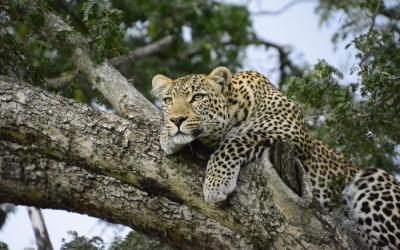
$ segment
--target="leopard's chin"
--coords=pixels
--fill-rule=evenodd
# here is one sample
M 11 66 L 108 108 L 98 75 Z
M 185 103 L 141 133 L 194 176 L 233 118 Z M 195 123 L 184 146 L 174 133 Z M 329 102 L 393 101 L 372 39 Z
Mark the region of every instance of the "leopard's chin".
M 181 145 L 185 145 L 190 143 L 196 139 L 197 138 L 192 135 L 187 134 L 179 132 L 173 136 L 172 139 L 175 144 Z

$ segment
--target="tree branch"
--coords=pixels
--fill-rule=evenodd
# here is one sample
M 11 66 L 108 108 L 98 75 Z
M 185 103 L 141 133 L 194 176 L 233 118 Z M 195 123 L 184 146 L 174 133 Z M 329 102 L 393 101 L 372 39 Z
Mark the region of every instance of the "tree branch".
M 272 10 L 263 10 L 255 12 L 251 12 L 251 15 L 256 15 L 254 16 L 261 15 L 279 15 L 285 12 L 296 5 L 301 3 L 310 2 L 318 2 L 315 0 L 294 0 L 290 2 L 289 2 L 281 8 L 278 10 L 270 11 Z
M 302 74 L 303 70 L 294 64 L 292 62 L 290 58 L 289 57 L 290 53 L 290 49 L 284 46 L 276 44 L 276 43 L 258 38 L 253 42 L 254 44 L 263 45 L 267 48 L 272 48 L 276 49 L 279 55 L 279 70 L 280 74 L 279 85 L 279 89 L 282 89 L 284 82 L 287 80 L 288 76 Z
M 173 36 L 169 35 L 157 41 L 140 48 L 138 48 L 130 52 L 126 55 L 121 55 L 121 56 L 110 59 L 109 62 L 110 63 L 115 67 L 125 63 L 132 62 L 138 59 L 145 57 L 163 50 L 171 46 L 173 42 Z
M 39 153 L 33 152 L 31 148 L 0 140 L 0 150 L 4 154 L 0 155 L 0 186 L 2 190 L 0 194 L 0 201 L 8 201 L 28 205 L 32 204 L 44 207 L 54 208 L 83 213 L 102 218 L 114 223 L 121 223 L 157 236 L 165 241 L 179 237 L 180 239 L 169 243 L 177 247 L 189 249 L 191 244 L 195 244 L 201 248 L 206 248 L 207 244 L 211 243 L 224 249 L 253 249 L 253 245 L 244 239 L 236 239 L 236 234 L 216 221 L 207 218 L 203 215 L 175 202 L 141 191 L 131 186 L 127 185 L 112 177 L 94 173 L 73 165 L 43 157 Z
M 86 44 L 84 38 L 78 35 L 72 35 L 66 37 L 66 45 L 73 49 L 73 61 L 78 70 L 84 74 L 87 78 L 104 96 L 111 104 L 117 112 L 119 114 L 129 118 L 141 119 L 147 115 L 150 120 L 159 121 L 161 116 L 160 112 L 138 91 L 131 85 L 125 77 L 108 63 L 106 62 L 98 65 L 92 62 L 87 52 L 85 52 Z M 48 32 L 51 36 L 56 37 L 65 32 L 71 32 L 72 28 L 65 23 L 62 19 L 51 13 L 45 14 L 45 23 Z
M 385 2 L 383 1 L 378 1 L 382 4 L 380 4 L 379 14 L 380 14 L 387 17 L 387 18 L 395 20 L 399 20 L 400 18 L 400 4 L 395 5 L 390 7 L 389 8 L 385 6 Z
M 75 71 L 64 72 L 61 76 L 53 78 L 47 78 L 44 83 L 44 86 L 48 89 L 54 89 L 58 90 L 64 88 L 70 84 L 75 78 L 78 75 L 78 71 L 77 70 L 73 70 Z
M 34 232 L 36 243 L 38 250 L 52 250 L 54 249 L 51 243 L 45 223 L 41 210 L 35 207 L 27 207 L 27 211 L 31 221 L 32 228 Z

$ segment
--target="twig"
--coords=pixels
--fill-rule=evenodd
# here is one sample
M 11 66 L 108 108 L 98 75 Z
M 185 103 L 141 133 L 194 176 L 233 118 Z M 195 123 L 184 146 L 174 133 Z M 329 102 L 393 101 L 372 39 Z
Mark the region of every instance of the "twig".
M 286 11 L 290 9 L 292 7 L 300 3 L 311 2 L 316 2 L 316 0 L 295 0 L 293 1 L 292 1 L 283 6 L 281 9 L 277 10 L 272 10 L 274 11 L 268 10 L 263 10 L 255 12 L 251 12 L 251 15 L 277 15 L 281 14 Z
M 379 10 L 381 5 L 381 1 L 378 1 L 374 12 L 373 15 L 372 17 L 371 15 L 371 20 L 372 20 L 369 30 L 372 31 L 374 29 L 376 21 L 376 16 L 377 18 L 378 12 Z
M 384 75 L 386 75 L 389 79 L 390 80 L 395 80 L 393 81 L 400 80 L 400 76 L 397 76 L 384 71 L 380 72 Z M 398 84 L 398 82 L 395 82 L 395 84 Z

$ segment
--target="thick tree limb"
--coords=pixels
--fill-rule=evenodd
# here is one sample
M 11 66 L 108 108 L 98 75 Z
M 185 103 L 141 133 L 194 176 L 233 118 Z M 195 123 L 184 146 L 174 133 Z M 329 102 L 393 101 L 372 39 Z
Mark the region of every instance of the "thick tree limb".
M 112 177 L 89 172 L 82 168 L 52 159 L 45 158 L 31 148 L 0 140 L 0 149 L 3 153 L 0 157 L 0 186 L 3 192 L 0 193 L 0 201 L 6 200 L 20 204 L 35 205 L 84 213 L 105 219 L 111 222 L 124 224 L 159 237 L 178 247 L 189 248 L 192 243 L 201 248 L 207 248 L 207 244 L 214 244 L 224 249 L 253 249 L 252 244 L 244 239 L 237 239 L 235 233 L 214 220 L 207 218 L 200 213 L 191 210 L 185 206 L 161 197 L 155 196 L 123 183 Z
M 156 235 L 180 248 L 191 248 L 199 244 L 199 248 L 204 248 L 200 241 L 204 241 L 204 236 L 199 239 L 194 236 L 211 233 L 205 239 L 213 239 L 205 243 L 208 247 L 213 242 L 219 242 L 216 248 L 237 247 L 243 246 L 250 247 L 252 243 L 256 248 L 291 246 L 298 250 L 300 244 L 313 249 L 345 249 L 348 243 L 345 236 L 336 230 L 334 226 L 315 214 L 317 210 L 306 208 L 291 190 L 281 190 L 285 186 L 277 175 L 267 174 L 273 168 L 266 168 L 268 158 L 243 169 L 236 193 L 221 207 L 213 207 L 203 202 L 201 190 L 203 171 L 193 160 L 189 161 L 181 156 L 165 157 L 159 148 L 158 137 L 159 121 L 155 122 L 137 115 L 139 119 L 124 120 L 116 115 L 98 112 L 89 107 L 14 81 L 2 79 L 0 83 L 0 139 L 13 141 L 30 149 L 19 158 L 27 160 L 21 169 L 16 167 L 17 160 L 11 161 L 0 160 L 0 188 L 3 192 L 0 197 L 0 202 L 14 202 L 46 207 L 60 208 L 87 213 L 136 228 L 144 232 Z M 163 237 L 163 227 L 155 223 L 160 219 L 154 211 L 140 221 L 138 217 L 145 215 L 130 209 L 133 200 L 126 201 L 123 197 L 135 191 L 152 197 L 152 204 L 163 201 L 173 203 L 181 209 L 202 215 L 191 216 L 189 221 L 174 224 Z M 32 162 L 29 158 L 30 151 L 40 154 L 43 158 L 60 163 L 58 170 L 52 170 Z M 219 229 L 195 223 L 196 216 L 218 222 Z M 19 177 L 15 169 L 19 169 L 22 174 L 30 171 L 30 167 L 38 170 L 33 179 Z M 176 220 L 173 212 L 167 211 L 162 223 L 168 225 Z M 187 227 L 199 230 L 198 235 L 194 232 L 184 237 Z M 35 182 L 46 184 L 41 191 L 35 189 Z M 79 196 L 86 190 L 91 190 L 91 195 Z M 217 240 L 213 233 L 223 231 Z M 118 193 L 114 189 L 119 185 L 123 186 Z M 97 177 L 101 180 L 93 184 Z M 107 184 L 104 180 L 110 180 Z M 64 188 L 58 188 L 61 184 Z

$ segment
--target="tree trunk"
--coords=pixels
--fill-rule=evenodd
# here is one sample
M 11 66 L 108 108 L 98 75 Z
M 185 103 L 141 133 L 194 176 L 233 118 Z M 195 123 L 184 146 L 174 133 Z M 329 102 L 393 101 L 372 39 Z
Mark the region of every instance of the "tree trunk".
M 194 154 L 190 148 L 167 158 L 160 149 L 158 135 L 161 115 L 152 107 L 147 107 L 147 113 L 131 112 L 128 120 L 114 114 L 99 112 L 90 107 L 8 78 L 0 78 L 0 190 L 0 201 L 46 208 L 55 208 L 84 213 L 116 223 L 123 224 L 158 238 L 179 249 L 264 249 L 268 248 L 285 249 L 357 249 L 352 240 L 315 206 L 310 206 L 307 198 L 300 198 L 283 183 L 269 161 L 268 153 L 258 161 L 245 167 L 240 175 L 237 189 L 225 203 L 215 206 L 204 203 L 201 189 L 206 159 L 203 154 Z M 193 144 L 193 152 L 198 148 Z
M 31 221 L 32 228 L 34 232 L 36 243 L 38 250 L 53 250 L 53 247 L 51 243 L 45 223 L 41 210 L 35 207 L 27 207 L 27 211 Z

